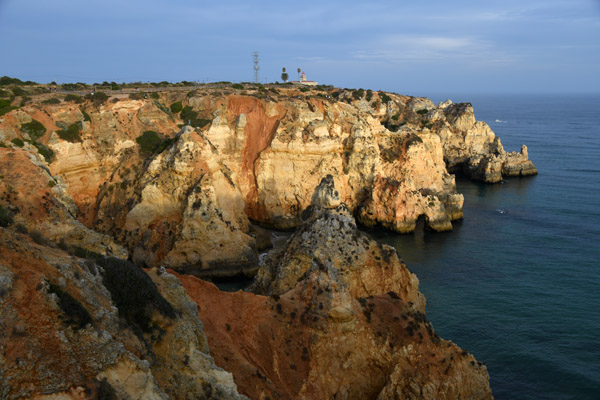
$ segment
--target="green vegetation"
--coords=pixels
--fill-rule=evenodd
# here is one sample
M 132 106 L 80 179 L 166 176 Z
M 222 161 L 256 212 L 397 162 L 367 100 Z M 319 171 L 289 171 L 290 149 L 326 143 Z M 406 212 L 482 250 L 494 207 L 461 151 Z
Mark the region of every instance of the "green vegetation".
M 93 322 L 90 314 L 75 298 L 55 284 L 47 280 L 46 281 L 49 286 L 48 293 L 54 293 L 58 298 L 58 304 L 65 315 L 64 321 L 78 330 Z
M 158 100 L 160 97 L 158 93 L 159 92 L 153 92 L 149 94 L 152 99 Z
M 391 117 L 394 121 L 397 121 L 399 119 L 400 115 L 401 114 L 396 114 Z
M 286 68 L 284 68 L 286 67 L 282 68 L 282 71 L 281 78 L 284 83 L 287 82 L 287 81 L 289 77 L 288 73 L 286 72 Z
M 192 126 L 201 128 L 209 124 L 212 120 L 202 118 L 198 118 L 198 112 L 193 110 L 191 106 L 187 105 L 182 110 L 180 114 L 180 118 L 185 122 L 183 123 L 188 123 Z
M 367 102 L 370 102 L 373 96 L 373 94 L 372 90 L 368 89 L 366 92 L 366 98 L 365 98 Z
M 0 116 L 1 116 L 7 113 L 16 108 L 11 106 L 11 101 L 6 99 L 0 99 Z
M 1 89 L 0 90 L 0 98 L 6 98 L 11 97 L 11 93 L 8 91 Z
M 362 98 L 364 95 L 364 89 L 360 88 L 362 89 L 354 90 L 352 93 L 353 98 L 357 100 L 362 99 Z
M 55 154 L 51 149 L 44 145 L 40 143 L 36 142 L 32 142 L 32 143 L 37 149 L 40 154 L 45 158 L 46 162 L 51 163 L 54 158 Z
M 429 110 L 427 109 L 422 109 L 415 112 L 420 115 L 424 115 L 428 113 Z
M 94 104 L 94 105 L 98 106 L 105 103 L 108 99 L 108 95 L 107 95 L 103 92 L 94 92 L 96 93 L 85 95 L 85 99 L 91 100 Z
M 152 312 L 156 310 L 166 317 L 175 318 L 175 311 L 159 292 L 155 284 L 142 269 L 127 261 L 115 258 L 102 258 L 96 262 L 104 268 L 103 280 L 104 286 L 109 290 L 112 299 L 119 311 L 120 316 L 126 320 L 136 333 L 152 331 Z
M 382 103 L 386 104 L 390 102 L 392 99 L 385 93 L 381 91 L 377 93 L 378 94 L 380 98 Z
M 236 83 L 234 84 L 232 84 L 232 88 L 237 89 L 244 89 L 244 86 L 242 84 Z
M 53 180 L 49 180 L 48 183 L 48 187 L 50 188 L 54 188 L 52 187 L 56 186 L 56 182 Z
M 9 226 L 13 223 L 13 213 L 6 207 L 0 205 L 0 227 L 4 227 L 5 228 Z
M 161 136 L 155 131 L 149 130 L 150 131 L 145 131 L 142 135 L 135 139 L 139 145 L 140 143 L 141 150 L 143 153 L 147 153 L 149 154 L 154 152 L 158 147 L 161 144 L 162 140 Z
M 73 94 L 67 94 L 64 99 L 65 102 L 73 102 L 79 104 L 83 102 L 83 98 L 80 97 L 80 96 Z
M 170 108 L 171 112 L 175 114 L 181 112 L 183 108 L 182 102 L 180 101 L 174 102 L 176 103 L 171 104 Z
M 20 130 L 31 138 L 31 140 L 35 141 L 40 138 L 45 134 L 46 130 L 43 124 L 36 120 L 32 120 L 31 122 L 21 125 Z
M 91 119 L 89 115 L 84 109 L 82 109 L 80 110 L 83 116 L 85 122 L 86 121 L 91 122 Z
M 24 145 L 24 141 L 22 139 L 18 138 L 15 138 L 10 141 L 16 146 L 19 147 L 23 147 Z
M 13 85 L 35 85 L 38 83 L 31 81 L 21 81 L 21 80 L 17 78 L 12 78 L 7 76 L 4 76 L 0 77 L 0 86 Z
M 24 95 L 21 99 L 20 105 L 18 106 L 22 107 L 24 106 L 32 100 L 31 97 L 25 96 Z
M 56 132 L 61 139 L 74 143 L 81 142 L 80 133 L 81 127 L 81 123 L 74 123 L 69 125 L 67 129 L 61 129 Z
M 46 100 L 42 101 L 43 104 L 48 104 L 50 105 L 59 104 L 62 102 L 57 98 L 53 97 Z

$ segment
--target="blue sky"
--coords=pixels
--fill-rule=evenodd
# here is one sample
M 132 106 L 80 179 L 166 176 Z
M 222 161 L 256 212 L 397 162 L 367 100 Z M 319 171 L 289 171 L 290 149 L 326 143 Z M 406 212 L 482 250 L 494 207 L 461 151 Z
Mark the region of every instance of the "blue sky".
M 0 74 L 42 82 L 167 81 L 253 81 L 252 52 L 259 51 L 261 61 L 260 81 L 280 80 L 281 68 L 286 67 L 293 78 L 297 68 L 303 68 L 309 79 L 342 87 L 380 89 L 415 95 L 434 93 L 600 92 L 600 0 L 404 1 L 280 1 L 124 0 L 0 0 Z

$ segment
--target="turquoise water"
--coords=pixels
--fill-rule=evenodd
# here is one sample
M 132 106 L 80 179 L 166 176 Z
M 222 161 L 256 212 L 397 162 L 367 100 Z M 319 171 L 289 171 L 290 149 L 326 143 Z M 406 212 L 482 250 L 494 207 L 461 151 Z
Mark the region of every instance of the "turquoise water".
M 396 247 L 410 269 L 419 276 L 421 290 L 427 298 L 427 314 L 440 336 L 453 341 L 487 364 L 495 399 L 600 399 L 600 96 L 465 96 L 452 99 L 472 102 L 478 120 L 486 121 L 501 139 L 507 151 L 519 150 L 521 144 L 527 144 L 530 156 L 540 173 L 537 177 L 508 179 L 504 184 L 486 185 L 458 180 L 458 190 L 465 195 L 464 220 L 456 224 L 453 232 L 440 234 L 420 233 L 405 235 L 373 233 L 376 238 Z

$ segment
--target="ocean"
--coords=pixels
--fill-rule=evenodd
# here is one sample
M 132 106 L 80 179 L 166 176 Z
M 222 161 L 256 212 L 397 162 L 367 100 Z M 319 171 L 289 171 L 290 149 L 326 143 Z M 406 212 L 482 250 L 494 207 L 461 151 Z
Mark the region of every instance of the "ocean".
M 420 288 L 427 299 L 427 315 L 439 335 L 456 343 L 487 365 L 495 399 L 600 399 L 600 95 L 473 95 L 449 97 L 454 101 L 468 101 L 473 104 L 476 118 L 489 124 L 508 151 L 518 151 L 522 143 L 528 146 L 530 158 L 539 170 L 537 177 L 511 178 L 500 184 L 488 185 L 457 179 L 458 192 L 465 194 L 464 219 L 454 224 L 454 231 L 447 233 L 416 232 L 410 236 L 371 231 L 372 236 L 395 247 L 408 266 L 420 279 Z M 430 96 L 436 102 L 446 98 Z

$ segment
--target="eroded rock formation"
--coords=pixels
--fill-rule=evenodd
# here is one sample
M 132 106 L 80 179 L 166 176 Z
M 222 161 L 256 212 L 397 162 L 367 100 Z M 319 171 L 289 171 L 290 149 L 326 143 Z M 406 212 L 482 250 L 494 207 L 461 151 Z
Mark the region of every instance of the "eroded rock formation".
M 272 251 L 264 261 L 251 289 L 254 293 L 222 293 L 213 285 L 190 276 L 178 276 L 185 288 L 198 305 L 198 312 L 203 321 L 212 353 L 217 363 L 232 372 L 240 391 L 251 398 L 292 399 L 492 399 L 487 370 L 483 364 L 451 342 L 439 338 L 425 316 L 425 300 L 418 290 L 418 280 L 404 265 L 393 248 L 373 241 L 357 230 L 355 222 L 334 186 L 333 177 L 327 176 L 312 195 L 313 203 L 305 213 L 303 223 L 282 249 Z
M 214 364 L 194 304 L 175 277 L 155 268 L 147 274 L 137 267 L 116 258 L 99 263 L 70 256 L 61 250 L 33 242 L 26 236 L 0 227 L 0 399 L 36 398 L 84 399 L 95 398 L 144 399 L 187 399 L 191 395 L 202 398 L 241 399 L 231 375 Z
M 448 171 L 463 171 L 475 179 L 496 183 L 504 175 L 528 175 L 536 172 L 524 146 L 520 153 L 507 153 L 486 123 L 476 121 L 470 104 L 443 103 L 436 107 L 430 100 L 380 92 L 367 95 L 347 90 L 314 90 L 306 94 L 294 88 L 279 88 L 265 94 L 259 90 L 242 95 L 210 89 L 188 93 L 165 92 L 153 99 L 113 99 L 105 104 L 63 102 L 53 105 L 36 102 L 0 117 L 0 144 L 16 148 L 20 145 L 34 156 L 64 195 L 72 200 L 72 215 L 86 227 L 109 236 L 126 249 L 136 263 L 149 267 L 163 265 L 198 276 L 253 275 L 257 265 L 256 230 L 252 230 L 250 221 L 269 227 L 288 229 L 300 225 L 302 212 L 310 203 L 313 189 L 326 174 L 335 175 L 340 198 L 362 225 L 383 227 L 398 232 L 412 232 L 419 218 L 425 218 L 426 227 L 437 231 L 452 230 L 452 221 L 462 217 L 463 196 L 456 192 L 454 177 Z M 167 105 L 180 100 L 188 111 L 173 114 Z M 22 214 L 23 224 L 37 224 Z M 179 128 L 189 121 L 197 127 Z M 41 126 L 39 131 L 32 130 L 30 124 Z M 198 118 L 186 119 L 190 112 Z

